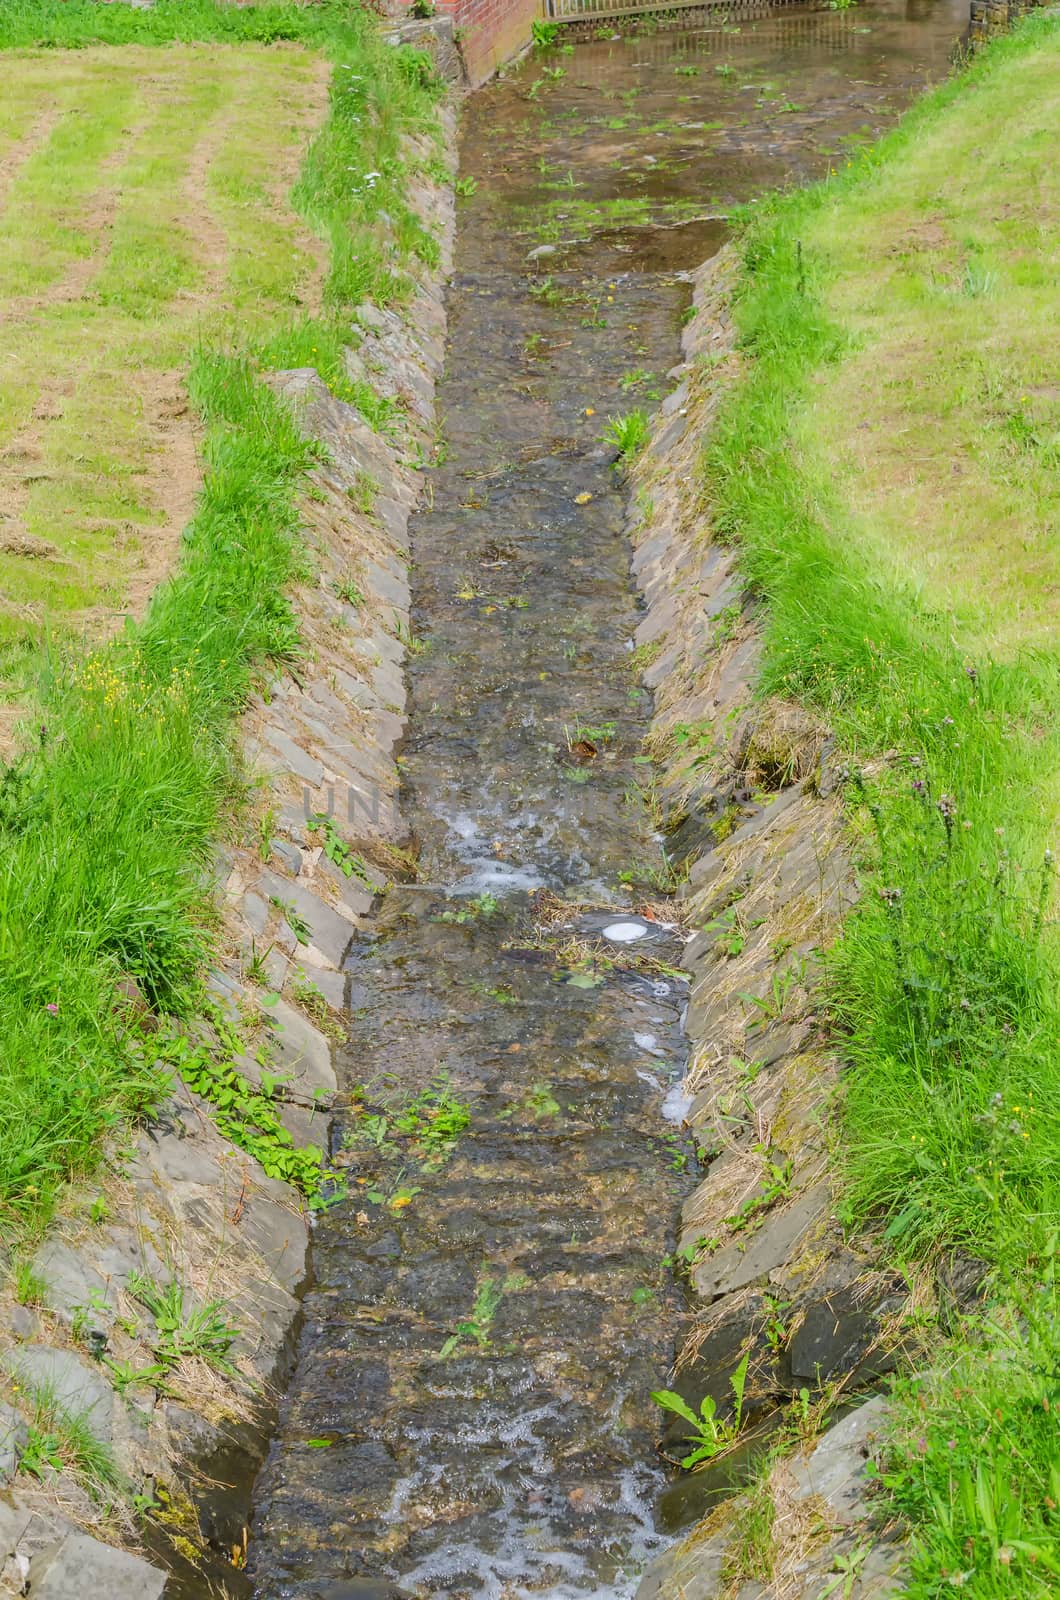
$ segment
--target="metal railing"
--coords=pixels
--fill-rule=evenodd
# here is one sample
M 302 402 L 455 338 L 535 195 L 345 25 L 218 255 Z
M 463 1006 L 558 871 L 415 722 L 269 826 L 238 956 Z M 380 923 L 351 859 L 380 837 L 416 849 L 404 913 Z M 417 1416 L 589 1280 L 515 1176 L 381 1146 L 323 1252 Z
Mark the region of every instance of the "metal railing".
M 548 19 L 563 23 L 592 24 L 632 16 L 650 17 L 660 22 L 688 23 L 688 13 L 699 13 L 711 20 L 747 20 L 771 17 L 777 10 L 805 4 L 805 0 L 544 0 L 545 14 Z

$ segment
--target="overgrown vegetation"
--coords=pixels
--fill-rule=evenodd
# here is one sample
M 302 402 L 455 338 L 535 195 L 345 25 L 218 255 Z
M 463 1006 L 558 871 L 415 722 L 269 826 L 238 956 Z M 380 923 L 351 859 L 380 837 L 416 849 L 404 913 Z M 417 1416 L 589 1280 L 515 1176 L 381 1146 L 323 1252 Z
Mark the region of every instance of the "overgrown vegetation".
M 263 669 L 298 657 L 298 628 L 285 588 L 306 566 L 299 536 L 297 492 L 320 451 L 301 438 L 285 408 L 258 378 L 268 366 L 313 365 L 342 390 L 340 351 L 351 311 L 360 300 L 399 301 L 407 288 L 400 261 L 435 248 L 405 207 L 401 134 L 431 127 L 435 92 L 425 57 L 383 45 L 370 15 L 330 0 L 316 6 L 231 7 L 200 0 L 162 0 L 149 10 L 36 0 L 3 8 L 0 45 L 294 39 L 327 52 L 334 63 L 330 116 L 311 147 L 293 199 L 327 239 L 331 254 L 321 312 L 277 320 L 244 348 L 199 348 L 189 386 L 205 425 L 205 481 L 176 573 L 156 594 L 144 622 L 81 661 L 53 660 L 41 689 L 41 722 L 32 747 L 0 779 L 0 1054 L 7 1070 L 0 1120 L 0 1205 L 27 1218 L 45 1214 L 66 1176 L 97 1161 L 104 1136 L 154 1102 L 163 1089 L 153 1036 L 142 1032 L 141 1009 L 122 999 L 118 983 L 132 978 L 149 1009 L 179 1015 L 195 1008 L 199 975 L 211 947 L 215 919 L 206 885 L 212 840 L 242 797 L 231 744 L 233 719 Z M 400 254 L 392 257 L 379 222 L 384 211 L 393 219 Z M 5 79 L 17 73 L 20 57 L 6 58 Z
M 411 1098 L 388 1098 L 383 1109 L 371 1111 L 360 1101 L 352 1107 L 357 1117 L 345 1134 L 346 1148 L 370 1145 L 383 1155 L 406 1154 L 428 1171 L 442 1167 L 450 1157 L 460 1137 L 471 1124 L 470 1106 L 453 1092 L 447 1073 L 443 1069 L 427 1088 Z
M 887 1248 L 908 1258 L 957 1248 L 988 1263 L 993 1310 L 961 1329 L 941 1369 L 907 1395 L 914 1418 L 884 1481 L 916 1534 L 911 1595 L 1025 1596 L 1055 1591 L 1059 1577 L 1054 1352 L 1053 1242 L 1060 1205 L 1060 1002 L 1053 845 L 1060 755 L 1060 655 L 1055 644 L 1055 543 L 1060 427 L 1055 334 L 1060 205 L 1051 174 L 1060 106 L 1060 22 L 1039 14 L 918 106 L 895 133 L 813 191 L 780 199 L 745 224 L 738 320 L 749 373 L 726 405 L 707 451 L 706 471 L 722 537 L 739 543 L 746 576 L 766 604 L 762 692 L 803 701 L 826 715 L 847 755 L 844 792 L 854 829 L 862 897 L 830 959 L 831 1010 L 848 1059 L 840 1147 L 850 1223 L 880 1228 Z
M 907 1592 L 919 1600 L 949 1594 L 955 1586 L 985 1600 L 1035 1600 L 1060 1589 L 1060 1450 L 1057 1443 L 1056 1353 L 1060 1334 L 1054 1252 L 1037 1264 L 1039 1281 L 1018 1281 L 983 1314 L 970 1319 L 937 1368 L 899 1385 L 899 1427 L 882 1480 L 897 1510 L 905 1514 L 913 1528 L 912 1580 Z
M 20 1456 L 19 1467 L 22 1472 L 39 1479 L 46 1479 L 56 1472 L 69 1471 L 96 1502 L 105 1502 L 124 1491 L 126 1487 L 110 1446 L 99 1438 L 93 1430 L 91 1411 L 84 1415 L 64 1404 L 59 1398 L 54 1387 L 48 1384 L 16 1384 L 16 1388 L 24 1388 L 23 1398 L 27 1402 L 28 1426 L 27 1437 Z
M 128 1281 L 128 1294 L 151 1315 L 154 1326 L 148 1338 L 157 1362 L 164 1371 L 186 1359 L 199 1359 L 223 1372 L 230 1373 L 234 1370 L 228 1354 L 239 1331 L 228 1322 L 223 1302 L 212 1301 L 202 1306 L 187 1308 L 185 1290 L 175 1278 L 164 1286 L 145 1274 L 133 1273 Z
M 681 1467 L 687 1470 L 722 1454 L 736 1441 L 741 1427 L 745 1386 L 750 1354 L 748 1349 L 730 1379 L 733 1398 L 733 1413 L 730 1420 L 718 1416 L 717 1403 L 712 1395 L 706 1395 L 700 1402 L 698 1413 L 677 1392 L 666 1389 L 652 1392 L 652 1399 L 665 1410 L 681 1418 L 688 1426 L 687 1438 L 693 1447 L 680 1460 Z
M 603 437 L 604 441 L 612 446 L 624 457 L 633 457 L 642 449 L 649 436 L 649 426 L 647 414 L 639 407 L 621 416 L 609 417 Z

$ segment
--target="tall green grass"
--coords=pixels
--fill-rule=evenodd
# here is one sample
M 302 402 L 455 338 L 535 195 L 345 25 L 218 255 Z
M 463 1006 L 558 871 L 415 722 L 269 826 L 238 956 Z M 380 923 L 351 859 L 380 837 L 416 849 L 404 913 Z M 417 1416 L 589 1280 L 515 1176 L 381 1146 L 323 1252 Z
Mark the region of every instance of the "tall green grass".
M 830 720 L 848 757 L 847 799 L 856 825 L 863 894 L 830 960 L 831 998 L 849 1060 L 840 1155 L 852 1220 L 883 1222 L 889 1239 L 908 1251 L 958 1245 L 1000 1264 L 1016 1239 L 1043 1238 L 1060 1214 L 1060 1011 L 1056 928 L 1049 916 L 1054 880 L 1049 797 L 1060 762 L 1060 652 L 1024 654 L 1014 660 L 971 659 L 953 639 L 951 618 L 927 607 L 916 589 L 883 576 L 849 533 L 846 511 L 815 456 L 807 411 L 813 388 L 843 356 L 848 336 L 829 320 L 818 291 L 817 265 L 800 244 L 817 207 L 840 202 L 844 186 L 871 183 L 876 164 L 899 160 L 925 118 L 960 114 L 960 103 L 999 63 L 1034 47 L 1043 22 L 1030 25 L 928 101 L 847 177 L 777 201 L 745 226 L 738 322 L 750 372 L 723 412 L 706 450 L 706 477 L 721 537 L 738 542 L 747 580 L 767 602 L 761 689 L 812 704 Z
M 705 449 L 705 478 L 722 537 L 738 544 L 747 580 L 766 602 L 762 690 L 802 700 L 830 720 L 847 761 L 843 788 L 861 894 L 829 958 L 827 980 L 836 1039 L 847 1061 L 835 1147 L 848 1222 L 874 1230 L 892 1260 L 933 1259 L 955 1249 L 985 1262 L 986 1308 L 935 1339 L 931 1369 L 897 1383 L 895 1431 L 883 1466 L 880 1516 L 898 1518 L 911 1535 L 907 1592 L 913 1600 L 940 1600 L 957 1590 L 977 1600 L 1033 1600 L 1060 1592 L 1060 1438 L 1058 1433 L 1056 1252 L 1060 1211 L 1060 976 L 1052 839 L 1060 758 L 1060 647 L 993 660 L 967 654 L 951 617 L 926 604 L 919 589 L 878 569 L 815 448 L 814 399 L 850 346 L 849 334 L 826 314 L 821 264 L 802 246 L 820 206 L 838 207 L 911 151 L 920 135 L 961 117 L 985 87 L 1020 98 L 1019 64 L 1056 40 L 1060 19 L 1034 16 L 921 105 L 850 171 L 809 192 L 780 199 L 744 224 L 737 321 L 749 362 Z M 1041 152 L 1009 146 L 1011 182 L 1019 185 L 1022 158 L 1033 172 Z
M 302 439 L 285 407 L 259 379 L 264 370 L 293 362 L 317 366 L 342 396 L 358 401 L 377 425 L 388 421 L 388 408 L 368 391 L 351 390 L 340 369 L 340 351 L 354 304 L 369 296 L 384 304 L 408 292 L 402 261 L 437 248 L 407 210 L 402 134 L 433 132 L 438 91 L 422 55 L 382 44 L 374 19 L 350 5 L 236 7 L 193 0 L 162 0 L 152 9 L 39 0 L 0 9 L 0 46 L 295 38 L 328 52 L 335 65 L 329 118 L 311 148 L 296 194 L 297 204 L 332 243 L 324 314 L 278 327 L 252 348 L 199 351 L 190 376 L 190 392 L 206 423 L 204 486 L 176 573 L 156 594 L 144 622 L 82 661 L 52 660 L 43 675 L 41 724 L 30 749 L 0 776 L 0 1207 L 30 1222 L 47 1215 L 64 1180 L 100 1160 L 107 1137 L 160 1096 L 165 1079 L 124 980 L 131 978 L 154 1010 L 178 1014 L 193 1011 L 217 923 L 209 885 L 213 841 L 240 798 L 233 723 L 266 662 L 287 662 L 299 653 L 298 625 L 285 590 L 307 564 L 299 533 L 298 492 L 318 450 Z M 404 250 L 389 251 L 379 223 L 382 210 L 399 219 Z
M 907 1593 L 911 1600 L 949 1600 L 955 1589 L 977 1600 L 1041 1600 L 1060 1591 L 1060 1450 L 1057 1443 L 1056 1353 L 1060 1328 L 1060 1310 L 1055 1273 L 1055 1244 L 1037 1261 L 1034 1281 L 1014 1284 L 986 1310 L 966 1320 L 958 1336 L 935 1351 L 936 1365 L 920 1374 L 901 1379 L 897 1385 L 895 1430 L 882 1475 L 887 1509 L 904 1518 L 911 1532 Z

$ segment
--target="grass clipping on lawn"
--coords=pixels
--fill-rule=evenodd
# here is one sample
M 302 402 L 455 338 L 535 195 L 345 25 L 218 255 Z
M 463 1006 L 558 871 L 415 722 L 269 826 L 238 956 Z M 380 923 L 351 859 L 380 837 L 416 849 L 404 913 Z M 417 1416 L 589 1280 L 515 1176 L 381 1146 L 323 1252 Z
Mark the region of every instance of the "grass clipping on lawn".
M 3 221 L 0 248 L 0 653 L 15 670 L 33 659 L 41 632 L 112 632 L 129 610 L 140 615 L 159 580 L 171 570 L 200 485 L 196 424 L 185 386 L 190 353 L 237 326 L 243 339 L 319 301 L 323 243 L 290 206 L 290 193 L 308 141 L 326 115 L 328 62 L 313 51 L 287 46 L 147 47 L 8 54 L 0 126 Z
M 1060 478 L 1060 17 L 1037 13 L 913 109 L 894 133 L 812 191 L 779 199 L 745 221 L 737 318 L 749 370 L 707 445 L 704 471 L 720 537 L 739 544 L 748 581 L 766 602 L 762 692 L 801 700 L 831 723 L 848 758 L 844 787 L 862 896 L 828 962 L 835 1034 L 848 1059 L 836 1148 L 849 1222 L 875 1228 L 898 1261 L 958 1250 L 985 1261 L 992 1274 L 986 1310 L 964 1323 L 928 1378 L 906 1382 L 886 1484 L 914 1533 L 911 1595 L 1031 1596 L 1056 1592 L 1060 1579 L 1060 1471 L 1054 1370 L 1060 1315 L 1054 1279 L 1060 1204 L 1060 997 L 1054 847 L 1060 765 L 1060 644 L 1057 639 Z
M 193 1011 L 215 920 L 209 885 L 212 842 L 242 796 L 232 746 L 235 717 L 265 665 L 292 660 L 301 649 L 287 586 L 307 571 L 296 506 L 305 471 L 319 455 L 259 377 L 268 368 L 310 366 L 379 426 L 393 408 L 344 378 L 341 354 L 352 307 L 367 297 L 386 305 L 412 288 L 401 261 L 437 259 L 438 246 L 407 209 L 401 136 L 435 129 L 438 87 L 421 52 L 384 45 L 373 17 L 340 4 L 235 8 L 196 0 L 162 0 L 151 10 L 45 2 L 7 8 L 0 20 L 0 46 L 132 43 L 133 51 L 5 52 L 3 127 L 15 138 L 34 102 L 39 136 L 27 168 L 42 188 L 29 212 L 49 217 L 40 256 L 0 268 L 0 292 L 45 293 L 49 271 L 61 282 L 87 251 L 96 287 L 91 297 L 41 306 L 41 351 L 77 395 L 88 356 L 93 375 L 136 392 L 141 361 L 175 369 L 190 362 L 189 393 L 203 424 L 203 482 L 175 571 L 156 591 L 143 621 L 86 654 L 52 652 L 42 671 L 39 725 L 20 759 L 0 773 L 0 1209 L 28 1221 L 46 1215 L 62 1182 L 100 1159 L 106 1138 L 163 1092 L 157 1041 L 140 1033 L 134 1007 L 121 1005 L 121 981 L 130 975 L 156 1011 L 180 1015 Z M 322 58 L 331 62 L 329 112 L 303 160 L 292 203 L 328 246 L 323 275 L 290 210 L 277 207 L 263 168 L 235 128 L 178 117 L 176 143 L 151 141 L 179 103 L 236 111 L 244 92 L 261 95 L 267 121 L 283 122 L 283 102 L 304 109 Z M 207 264 L 196 229 L 173 226 L 172 170 L 197 165 L 225 250 Z M 135 203 L 106 236 L 82 231 L 83 201 L 115 149 Z M 67 193 L 53 167 L 56 110 L 105 86 L 98 126 L 85 114 Z M 84 454 L 119 449 L 110 410 L 82 418 Z M 198 323 L 182 295 L 200 290 L 215 271 L 219 298 L 200 303 Z M 293 175 L 293 131 L 278 131 L 270 145 Z M 263 40 L 299 42 L 319 52 L 317 63 L 288 45 L 272 54 L 257 47 Z M 225 47 L 144 51 L 173 39 L 220 43 Z M 398 242 L 392 251 L 378 218 L 390 217 Z M 219 329 L 215 312 L 223 304 L 239 319 Z M 17 231 L 4 249 L 22 249 Z

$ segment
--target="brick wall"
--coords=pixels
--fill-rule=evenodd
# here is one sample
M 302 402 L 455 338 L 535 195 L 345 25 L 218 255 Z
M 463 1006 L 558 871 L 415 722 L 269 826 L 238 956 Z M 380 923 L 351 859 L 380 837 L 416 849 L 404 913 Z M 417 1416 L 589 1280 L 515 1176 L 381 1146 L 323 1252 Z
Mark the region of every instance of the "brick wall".
M 502 63 L 517 53 L 530 39 L 532 19 L 543 12 L 542 0 L 440 0 L 440 8 L 453 17 L 469 80 L 473 86 L 481 83 Z

